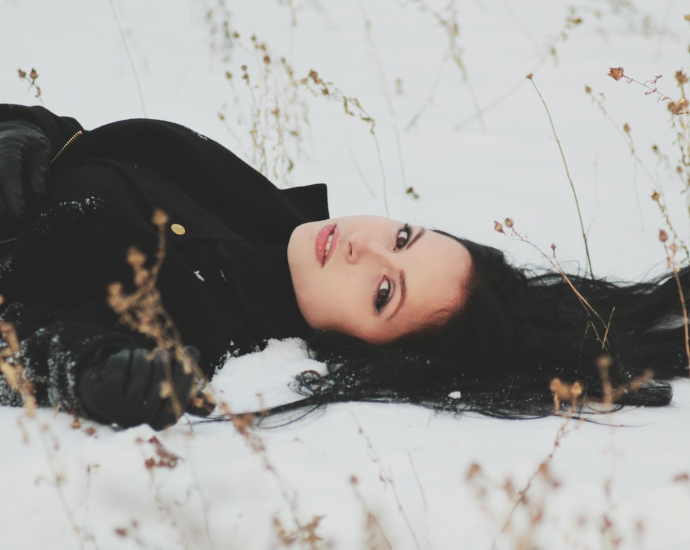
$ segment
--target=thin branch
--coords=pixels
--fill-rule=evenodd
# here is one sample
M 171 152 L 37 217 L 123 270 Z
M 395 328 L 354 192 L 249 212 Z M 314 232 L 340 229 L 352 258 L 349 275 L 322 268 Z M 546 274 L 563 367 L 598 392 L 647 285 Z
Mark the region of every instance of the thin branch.
M 407 454 L 414 474 L 419 487 L 422 498 L 425 513 L 429 513 L 428 512 L 427 502 L 423 486 L 420 479 L 416 468 L 413 461 L 411 453 L 408 450 Z
M 137 88 L 144 117 L 148 118 L 141 86 L 137 71 L 131 54 L 125 34 L 121 25 L 120 20 L 114 5 L 114 0 L 109 0 L 114 18 L 122 39 L 125 50 L 130 64 Z
M 570 175 L 567 163 L 561 143 L 559 139 L 548 107 L 533 78 L 531 73 L 526 77 L 531 82 L 541 101 L 546 111 L 556 142 L 558 146 L 565 170 L 574 198 L 577 211 L 586 253 L 590 275 L 593 279 L 594 276 L 587 239 L 578 198 L 572 179 Z
M 528 40 L 532 45 L 536 53 L 540 55 L 542 48 L 540 44 L 533 34 L 530 31 L 514 9 L 513 9 L 508 0 L 499 0 L 504 5 L 506 10 L 510 16 L 514 21 L 521 32 L 525 35 Z
M 352 149 L 348 149 L 348 154 L 351 161 L 356 170 L 360 176 L 362 180 L 368 191 L 369 191 L 373 198 L 377 198 L 373 190 L 369 184 L 364 174 L 359 166 L 356 161 L 352 153 Z
M 518 497 L 507 518 L 501 530 L 501 534 L 505 532 L 509 526 L 513 516 L 521 503 L 525 502 L 527 493 L 536 477 L 551 463 L 560 444 L 562 439 L 581 425 L 582 420 L 579 420 L 571 430 L 567 430 L 572 420 L 572 415 L 568 414 L 559 429 L 557 433 L 550 453 L 546 459 L 542 462 L 530 478 L 522 491 L 518 492 Z
M 400 166 L 403 188 L 405 191 L 407 189 L 405 168 L 404 165 L 404 157 L 398 127 L 395 121 L 397 118 L 391 94 L 388 85 L 384 67 L 373 36 L 372 25 L 365 8 L 363 1 L 359 0 L 358 3 L 364 22 L 366 39 L 369 44 L 381 84 L 382 88 L 393 124 L 393 128 L 395 132 L 398 156 Z
M 430 104 L 433 102 L 433 96 L 442 76 L 445 65 L 450 58 L 450 52 L 446 51 L 432 83 L 432 85 L 425 101 L 417 112 L 410 120 L 405 128 L 405 132 L 409 131 L 414 126 Z M 473 117 L 477 117 L 476 113 Z
M 368 436 L 364 431 L 362 427 L 353 413 L 350 414 L 358 428 L 358 432 L 365 440 L 372 460 L 379 468 L 379 478 L 385 486 L 390 485 L 399 511 L 409 531 L 417 550 L 422 550 L 411 523 L 403 507 L 399 496 L 391 473 L 385 469 L 381 460 L 374 449 L 372 442 Z

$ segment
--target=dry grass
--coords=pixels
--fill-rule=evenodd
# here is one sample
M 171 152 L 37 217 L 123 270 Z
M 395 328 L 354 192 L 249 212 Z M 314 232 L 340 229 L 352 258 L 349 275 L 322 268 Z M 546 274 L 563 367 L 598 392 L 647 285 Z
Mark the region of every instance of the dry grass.
M 25 414 L 28 418 L 33 418 L 37 405 L 34 393 L 34 389 L 33 382 L 27 376 L 22 360 L 22 350 L 14 326 L 9 323 L 5 323 L 0 317 L 0 336 L 5 345 L 0 348 L 0 371 L 5 378 L 12 390 L 20 395 L 23 403 Z M 0 305 L 4 303 L 4 298 L 0 294 Z M 25 442 L 27 437 L 25 433 Z
M 562 146 L 557 134 L 554 123 L 547 105 L 534 80 L 533 74 L 530 73 L 526 78 L 531 82 L 541 101 L 547 114 L 550 125 L 553 132 L 554 138 L 558 146 L 561 158 L 563 162 L 567 178 L 569 182 L 573 195 L 574 200 L 576 207 L 583 240 L 590 274 L 591 277 L 594 277 L 593 269 L 589 249 L 587 238 L 578 197 L 568 166 Z
M 127 37 L 122 25 L 116 8 L 113 0 L 109 0 L 112 13 L 122 41 L 130 66 L 137 90 L 143 114 L 143 116 L 147 118 L 148 116 L 144 99 L 144 95 L 138 73 L 129 45 Z
M 391 470 L 387 469 L 378 455 L 375 450 L 372 441 L 354 415 L 352 414 L 353 419 L 358 428 L 358 432 L 364 439 L 366 443 L 367 452 L 371 461 L 374 463 L 379 470 L 379 479 L 385 487 L 390 487 L 399 513 L 403 519 L 410 535 L 411 540 L 417 550 L 421 548 L 419 541 L 412 526 L 411 522 L 399 496 Z
M 165 351 L 181 365 L 185 374 L 193 374 L 207 386 L 208 380 L 194 360 L 186 351 L 180 335 L 172 319 L 165 309 L 160 293 L 156 285 L 159 272 L 165 257 L 165 229 L 168 222 L 168 216 L 158 209 L 153 215 L 152 222 L 158 229 L 159 244 L 154 263 L 150 268 L 146 266 L 146 256 L 140 251 L 133 247 L 128 250 L 127 261 L 133 269 L 136 290 L 129 295 L 124 291 L 122 283 L 112 283 L 108 288 L 108 304 L 120 317 L 120 322 L 134 331 L 142 334 L 154 341 L 157 346 L 151 352 L 151 356 L 160 351 Z M 175 392 L 170 362 L 166 362 L 166 381 L 161 384 L 160 393 L 161 398 L 171 397 L 176 419 L 180 418 L 184 412 L 179 396 Z M 196 397 L 198 390 L 197 384 L 192 384 L 189 397 Z
M 17 71 L 19 78 L 29 84 L 26 92 L 27 94 L 32 91 L 34 91 L 34 97 L 38 99 L 43 106 L 44 104 L 42 94 L 42 88 L 37 84 L 38 74 L 35 68 L 32 68 L 30 72 L 28 73 L 20 68 Z
M 274 55 L 265 42 L 252 35 L 247 40 L 236 31 L 232 35 L 235 52 L 233 65 L 225 71 L 233 102 L 224 104 L 218 116 L 236 141 L 244 150 L 245 156 L 254 167 L 281 187 L 291 186 L 292 182 L 292 171 L 297 160 L 306 155 L 304 144 L 309 124 L 309 110 L 301 93 L 301 86 L 289 61 L 283 56 Z M 247 146 L 244 141 L 248 135 L 252 144 Z
M 342 105 L 345 116 L 354 117 L 367 124 L 374 141 L 381 170 L 384 204 L 388 212 L 385 172 L 373 116 L 356 100 L 314 71 L 299 79 L 287 59 L 273 55 L 266 43 L 251 35 L 248 41 L 231 29 L 231 15 L 224 0 L 202 1 L 213 48 L 229 62 L 233 53 L 240 51 L 251 61 L 225 73 L 233 99 L 218 115 L 239 143 L 248 137 L 252 143 L 246 151 L 254 166 L 283 187 L 291 184 L 294 165 L 306 153 L 304 145 L 309 124 L 308 98 L 322 98 Z M 513 541 L 515 549 L 537 548 L 537 532 L 545 527 L 549 500 L 562 487 L 553 471 L 553 460 L 565 439 L 582 425 L 570 415 L 582 401 L 582 389 L 578 383 L 568 384 L 554 378 L 550 387 L 554 400 L 554 413 L 564 417 L 548 454 L 520 490 L 510 478 L 495 483 L 480 464 L 471 464 L 465 476 L 490 521 Z M 138 250 L 131 250 L 127 260 L 134 270 L 137 291 L 127 295 L 120 284 L 110 287 L 110 303 L 126 325 L 156 340 L 157 349 L 168 349 L 187 371 L 204 377 L 185 351 L 178 333 L 163 307 L 155 282 L 164 258 L 166 216 L 159 211 L 152 222 L 160 228 L 160 246 L 152 267 L 146 268 L 146 259 Z M 279 487 L 289 513 L 290 526 L 275 515 L 271 523 L 277 544 L 285 547 L 320 548 L 328 545 L 318 533 L 322 515 L 311 515 L 307 522 L 298 505 L 298 491 L 279 474 L 260 435 L 254 429 L 254 416 L 237 414 L 208 387 L 208 397 L 219 401 L 219 408 Z M 458 128 L 476 119 L 483 125 L 483 116 L 525 84 L 525 79 L 501 92 L 498 98 L 481 106 L 468 75 L 461 48 L 457 9 L 452 1 L 445 13 L 439 12 L 421 0 L 411 2 L 435 21 L 449 42 L 426 100 L 408 124 L 408 129 L 416 124 L 432 101 L 446 63 L 452 61 L 463 76 L 474 105 L 475 114 L 458 124 Z M 495 224 L 496 230 L 536 248 L 576 293 L 603 348 L 599 365 L 604 393 L 604 405 L 614 404 L 624 391 L 634 391 L 650 380 L 647 374 L 617 389 L 608 381 L 607 338 L 614 310 L 604 316 L 595 311 L 567 277 L 556 256 L 554 244 L 551 255 L 543 252 L 516 229 L 511 218 Z M 681 70 L 675 75 L 682 94 L 676 102 L 657 88 L 660 76 L 643 83 L 627 76 L 622 69 L 612 69 L 611 77 L 647 88 L 645 93 L 668 104 L 679 155 L 676 170 L 687 191 L 690 187 L 690 126 L 687 118 L 688 106 L 684 86 L 688 79 Z M 156 502 L 187 548 L 195 547 L 177 523 L 172 508 L 161 493 L 157 471 L 176 469 L 179 458 L 155 438 L 140 442 L 146 468 L 156 491 Z M 0 352 L 0 368 L 14 390 L 22 396 L 26 418 L 32 418 L 36 407 L 32 386 L 21 365 L 21 350 L 11 325 L 0 324 L 1 334 L 9 345 Z M 678 274 L 680 264 L 677 253 L 688 248 L 673 228 L 663 197 L 656 190 L 651 197 L 658 204 L 671 238 L 663 229 L 660 234 L 669 266 L 677 280 L 685 321 L 685 344 L 689 362 L 688 316 Z M 50 482 L 56 488 L 80 547 L 90 540 L 87 530 L 78 526 L 61 490 L 65 481 L 54 454 L 59 446 L 45 425 L 40 432 L 52 473 Z M 364 515 L 363 538 L 366 549 L 392 548 L 377 516 L 362 498 L 357 477 L 352 475 L 350 483 Z M 382 484 L 392 489 L 395 506 L 407 526 L 411 543 L 421 547 L 397 492 L 391 471 L 382 463 L 363 427 L 356 421 L 370 459 L 377 466 Z M 604 548 L 616 549 L 623 543 L 613 515 L 613 487 L 610 477 L 602 486 L 609 511 L 598 518 Z M 557 61 L 557 49 L 584 20 L 573 11 L 543 49 L 533 74 L 550 59 Z M 635 148 L 628 124 L 618 126 L 593 93 L 591 98 L 624 139 L 637 166 L 641 166 L 656 189 L 657 185 Z M 391 114 L 395 112 L 368 15 L 360 2 L 365 27 Z M 208 503 L 195 471 L 191 471 L 203 511 L 208 546 L 215 547 L 209 523 Z M 118 536 L 145 548 L 136 520 L 115 530 Z M 578 209 L 578 214 L 591 274 L 592 269 L 584 226 L 575 190 L 560 142 L 556 138 Z M 35 69 L 28 74 L 19 69 L 19 75 L 42 102 Z M 168 383 L 161 388 L 161 394 L 172 398 L 178 418 L 183 412 L 168 375 Z M 297 7 L 292 0 L 286 0 L 292 27 L 297 28 Z M 688 474 L 678 474 L 674 482 L 688 485 Z M 497 508 L 493 502 L 499 495 L 509 507 Z M 555 136 L 556 132 L 546 103 L 537 89 L 550 121 Z M 414 469 L 424 502 L 424 487 Z M 512 13 L 518 25 L 523 27 L 517 13 Z
M 165 350 L 180 363 L 187 374 L 192 373 L 205 384 L 203 400 L 218 405 L 221 414 L 229 421 L 253 453 L 260 459 L 263 469 L 273 476 L 288 507 L 294 527 L 290 530 L 283 526 L 278 517 L 273 518 L 277 540 L 288 547 L 294 544 L 302 548 L 315 549 L 320 538 L 316 533 L 320 518 L 314 515 L 308 523 L 301 520 L 302 514 L 299 509 L 297 492 L 283 479 L 270 458 L 263 440 L 254 429 L 255 416 L 251 414 L 234 414 L 228 403 L 220 399 L 196 363 L 185 350 L 179 333 L 163 305 L 156 283 L 165 255 L 165 228 L 168 222 L 168 216 L 161 211 L 156 211 L 151 222 L 159 228 L 159 245 L 152 267 L 146 267 L 146 257 L 138 249 L 130 248 L 126 261 L 133 267 L 136 290 L 130 294 L 124 293 L 122 284 L 114 283 L 109 286 L 108 303 L 119 316 L 123 324 L 155 341 L 156 346 L 152 354 L 159 350 Z M 154 447 L 154 456 L 146 458 L 144 465 L 150 474 L 155 487 L 155 470 L 161 468 L 174 469 L 177 465 L 178 457 L 166 449 L 154 436 L 147 442 Z M 187 456 L 193 480 L 193 486 L 200 498 L 206 536 L 210 547 L 214 548 L 208 516 L 208 502 L 204 495 L 190 451 Z M 184 413 L 179 396 L 175 395 L 171 369 L 168 363 L 166 370 L 166 381 L 161 384 L 161 398 L 171 398 L 177 420 Z M 171 509 L 166 504 L 158 491 L 156 497 L 159 506 L 175 529 L 184 535 L 176 523 Z M 190 397 L 197 397 L 198 387 L 193 384 Z
M 350 478 L 350 483 L 356 498 L 360 505 L 365 518 L 364 527 L 363 525 L 365 547 L 368 550 L 376 550 L 393 549 L 383 530 L 377 517 L 367 505 L 358 488 L 359 482 L 358 478 L 353 475 Z
M 27 373 L 22 361 L 22 350 L 14 326 L 0 319 L 0 371 L 12 390 L 20 395 L 23 403 L 23 412 L 17 418 L 18 426 L 22 434 L 22 439 L 25 445 L 30 445 L 29 431 L 23 420 L 34 421 L 45 456 L 50 475 L 46 477 L 38 477 L 37 483 L 45 482 L 54 487 L 58 500 L 72 531 L 75 536 L 78 549 L 84 549 L 86 541 L 94 541 L 93 537 L 85 528 L 78 525 L 75 519 L 74 514 L 67 501 L 63 488 L 66 481 L 66 477 L 57 457 L 57 452 L 60 447 L 59 442 L 51 430 L 50 424 L 37 421 L 36 413 L 37 405 L 34 390 L 34 385 Z M 5 301 L 0 294 L 0 305 Z

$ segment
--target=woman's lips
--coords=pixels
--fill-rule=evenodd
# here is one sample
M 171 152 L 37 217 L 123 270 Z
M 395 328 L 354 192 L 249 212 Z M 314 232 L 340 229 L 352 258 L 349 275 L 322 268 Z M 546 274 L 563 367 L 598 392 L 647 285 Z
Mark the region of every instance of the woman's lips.
M 317 260 L 321 266 L 324 266 L 327 261 L 331 257 L 336 246 L 339 234 L 339 231 L 336 224 L 332 224 L 325 226 L 318 231 L 315 241 L 315 251 Z M 333 236 L 330 243 L 330 247 L 327 257 L 326 254 L 326 250 L 327 244 L 331 235 Z

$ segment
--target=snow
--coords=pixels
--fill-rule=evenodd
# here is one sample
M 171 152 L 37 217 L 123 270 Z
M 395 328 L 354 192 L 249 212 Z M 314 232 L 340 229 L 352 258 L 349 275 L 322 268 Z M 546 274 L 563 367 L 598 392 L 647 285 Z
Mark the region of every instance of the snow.
M 550 110 L 580 202 L 595 274 L 634 281 L 664 271 L 666 255 L 657 235 L 664 222 L 650 196 L 653 189 L 662 191 L 678 234 L 688 237 L 687 203 L 674 170 L 678 154 L 667 108 L 639 86 L 608 78 L 608 68 L 621 66 L 641 82 L 660 74 L 659 89 L 675 97 L 675 71 L 688 65 L 687 5 L 669 0 L 638 3 L 580 1 L 573 16 L 566 1 L 457 1 L 459 29 L 457 42 L 477 103 L 487 107 L 513 89 L 509 96 L 476 120 L 471 90 L 453 60 L 444 63 L 449 34 L 433 14 L 447 16 L 446 1 L 327 2 L 314 0 L 226 2 L 231 31 L 242 35 L 231 50 L 222 46 L 223 3 L 217 0 L 116 0 L 105 2 L 0 0 L 0 101 L 28 104 L 38 101 L 15 71 L 37 68 L 44 106 L 93 127 L 123 118 L 150 117 L 175 121 L 220 142 L 259 168 L 263 158 L 252 145 L 253 105 L 280 109 L 301 132 L 302 142 L 285 135 L 285 147 L 295 166 L 288 173 L 270 114 L 260 120 L 260 131 L 269 136 L 264 169 L 277 184 L 328 183 L 332 216 L 360 213 L 385 214 L 381 167 L 369 123 L 345 115 L 341 102 L 288 86 L 278 60 L 285 55 L 299 80 L 312 69 L 346 96 L 355 97 L 374 120 L 392 218 L 436 227 L 505 249 L 517 264 L 546 265 L 537 250 L 493 231 L 494 220 L 515 219 L 515 228 L 546 252 L 554 242 L 559 259 L 571 271 L 587 265 L 571 188 L 542 103 L 525 75 L 530 71 Z M 320 548 L 369 548 L 366 513 L 371 512 L 392 548 L 565 548 L 680 549 L 690 540 L 690 434 L 684 425 L 690 413 L 690 381 L 674 382 L 674 404 L 664 409 L 627 409 L 582 425 L 559 418 L 514 422 L 467 415 L 459 418 L 405 405 L 342 404 L 283 427 L 254 431 L 266 451 L 256 452 L 231 424 L 190 424 L 186 419 L 162 434 L 143 426 L 122 431 L 84 421 L 76 428 L 68 414 L 40 409 L 35 419 L 24 418 L 20 409 L 1 407 L 0 488 L 0 549 L 147 548 L 280 548 L 274 518 L 289 532 L 322 516 L 315 531 Z M 307 358 L 300 341 L 271 342 L 263 352 L 230 359 L 214 380 L 214 387 L 235 412 L 295 399 L 287 385 L 296 373 L 323 367 Z M 502 533 L 520 491 L 552 452 L 547 475 L 538 475 Z M 263 54 L 255 54 L 251 34 L 266 43 L 272 69 L 264 82 Z M 629 123 L 635 151 L 655 182 L 634 162 L 620 128 Z M 585 91 L 585 85 L 604 95 L 609 122 Z M 258 87 L 253 100 L 242 77 L 242 64 Z M 655 143 L 672 160 L 668 169 L 650 149 Z M 561 33 L 567 17 L 582 17 L 583 23 Z M 434 88 L 433 97 L 412 127 L 407 127 Z M 551 44 L 558 56 L 540 61 Z M 530 512 L 544 515 L 530 528 Z M 412 185 L 418 200 L 403 191 Z M 307 107 L 309 124 L 299 118 Z

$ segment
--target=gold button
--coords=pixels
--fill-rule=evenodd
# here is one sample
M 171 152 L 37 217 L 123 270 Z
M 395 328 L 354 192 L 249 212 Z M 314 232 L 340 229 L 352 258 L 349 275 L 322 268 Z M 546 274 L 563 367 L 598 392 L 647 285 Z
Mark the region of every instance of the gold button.
M 171 224 L 171 229 L 174 233 L 178 235 L 182 235 L 185 234 L 186 230 L 182 225 L 178 224 Z

